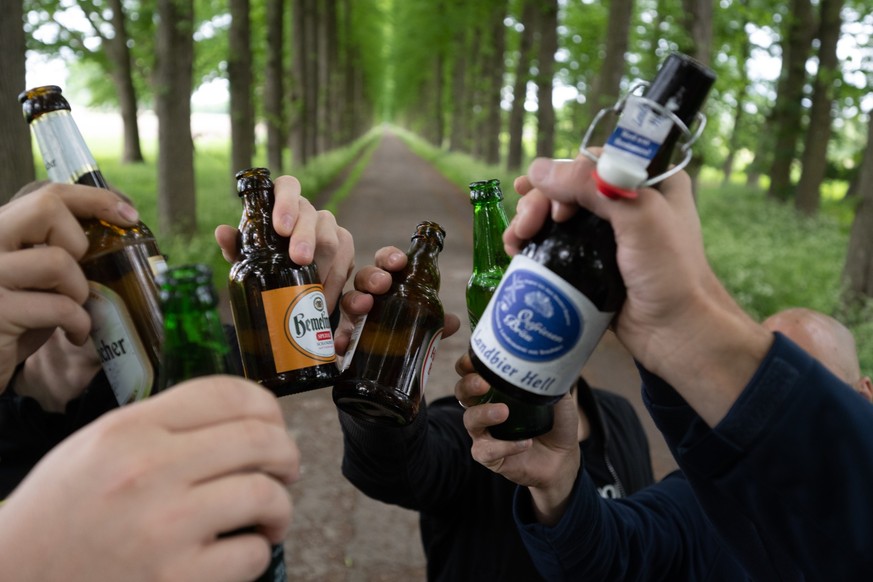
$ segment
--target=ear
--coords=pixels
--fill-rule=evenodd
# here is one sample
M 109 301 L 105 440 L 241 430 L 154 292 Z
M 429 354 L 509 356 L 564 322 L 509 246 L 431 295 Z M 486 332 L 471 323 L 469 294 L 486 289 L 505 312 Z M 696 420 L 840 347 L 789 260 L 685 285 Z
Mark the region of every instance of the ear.
M 869 377 L 865 376 L 857 383 L 858 390 L 864 398 L 873 403 L 873 382 Z

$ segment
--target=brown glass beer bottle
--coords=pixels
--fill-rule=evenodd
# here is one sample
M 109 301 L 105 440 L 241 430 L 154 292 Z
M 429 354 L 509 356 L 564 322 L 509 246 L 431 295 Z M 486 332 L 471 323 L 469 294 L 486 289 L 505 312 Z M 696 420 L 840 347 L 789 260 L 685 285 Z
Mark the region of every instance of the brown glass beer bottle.
M 229 278 L 230 300 L 245 376 L 264 385 L 279 397 L 331 385 L 339 374 L 325 297 L 315 263 L 301 267 L 288 257 L 289 239 L 278 235 L 272 226 L 272 213 L 275 201 L 273 183 L 267 168 L 252 168 L 236 173 L 237 189 L 244 205 L 239 228 L 242 258 L 232 266 Z
M 404 269 L 392 274 L 392 286 L 386 294 L 374 297 L 374 305 L 364 321 L 360 322 L 345 361 L 350 362 L 334 386 L 332 396 L 338 408 L 364 420 L 394 426 L 405 426 L 412 422 L 417 414 L 444 325 L 444 311 L 438 295 L 440 280 L 437 255 L 442 251 L 445 231 L 435 222 L 422 222 L 417 227 L 407 254 L 408 262 Z
M 92 319 L 91 336 L 99 354 L 103 367 L 118 401 L 122 405 L 146 397 L 156 390 L 161 351 L 163 327 L 158 290 L 154 277 L 166 268 L 165 259 L 158 249 L 154 235 L 142 221 L 130 228 L 122 228 L 100 220 L 91 219 L 80 221 L 89 240 L 89 249 L 80 262 L 90 286 L 89 298 L 85 305 Z M 19 94 L 25 118 L 35 135 L 50 180 L 106 188 L 107 184 L 72 117 L 70 106 L 58 86 L 43 86 Z

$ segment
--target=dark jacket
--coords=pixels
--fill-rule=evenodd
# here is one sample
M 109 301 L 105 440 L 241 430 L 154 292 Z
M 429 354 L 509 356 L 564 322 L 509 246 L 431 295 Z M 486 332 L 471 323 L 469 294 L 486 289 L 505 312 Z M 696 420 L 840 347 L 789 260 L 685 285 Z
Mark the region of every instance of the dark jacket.
M 427 562 L 427 579 L 452 581 L 475 580 L 541 580 L 523 546 L 512 516 L 512 497 L 516 485 L 478 464 L 470 455 L 471 440 L 463 425 L 463 410 L 454 398 L 446 397 L 424 406 L 411 426 L 400 428 L 384 427 L 358 420 L 342 412 L 339 416 L 344 435 L 343 474 L 361 491 L 372 498 L 420 512 L 421 535 Z M 585 456 L 603 469 L 594 484 L 604 490 L 631 492 L 647 485 L 653 481 L 648 443 L 643 428 L 630 403 L 620 396 L 599 390 L 590 391 L 586 384 L 581 384 L 582 402 L 597 402 L 598 406 L 586 410 L 592 425 L 592 438 L 581 445 Z
M 820 580 L 873 580 L 873 495 L 869 494 L 873 480 L 873 406 L 788 339 L 777 333 L 772 348 L 730 411 L 715 428 L 710 428 L 667 383 L 643 369 L 644 401 L 693 488 L 699 503 L 730 551 L 756 581 Z

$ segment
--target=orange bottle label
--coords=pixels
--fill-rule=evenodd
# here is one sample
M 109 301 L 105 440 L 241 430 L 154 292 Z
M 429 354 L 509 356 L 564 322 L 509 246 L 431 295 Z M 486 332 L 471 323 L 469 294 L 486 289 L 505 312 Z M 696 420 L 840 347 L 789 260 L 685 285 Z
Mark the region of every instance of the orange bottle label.
M 315 284 L 281 288 L 263 292 L 262 297 L 272 351 L 277 373 L 306 368 L 326 363 L 334 363 L 336 359 L 332 334 L 322 286 Z

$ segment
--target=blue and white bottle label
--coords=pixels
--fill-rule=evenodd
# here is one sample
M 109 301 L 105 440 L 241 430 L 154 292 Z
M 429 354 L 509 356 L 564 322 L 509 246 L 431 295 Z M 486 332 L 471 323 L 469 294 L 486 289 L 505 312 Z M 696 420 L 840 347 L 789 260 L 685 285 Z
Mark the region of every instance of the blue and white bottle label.
M 471 337 L 472 349 L 481 362 L 496 375 L 514 386 L 540 396 L 561 396 L 570 390 L 583 366 L 601 338 L 614 314 L 600 311 L 579 291 L 550 270 L 528 257 L 517 255 L 513 259 L 491 301 L 486 308 Z
M 663 115 L 649 105 L 647 101 L 638 96 L 633 95 L 628 98 L 615 129 L 609 138 L 603 150 L 603 155 L 616 155 L 645 169 L 654 157 L 669 134 L 673 124 L 670 118 Z

